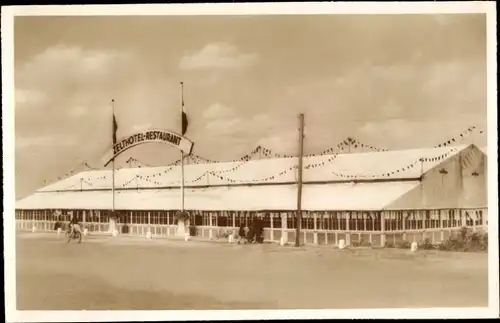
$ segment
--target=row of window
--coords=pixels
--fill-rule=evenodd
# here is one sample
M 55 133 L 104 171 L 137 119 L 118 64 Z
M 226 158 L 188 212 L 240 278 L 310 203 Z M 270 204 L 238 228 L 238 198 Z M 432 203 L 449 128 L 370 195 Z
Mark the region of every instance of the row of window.
M 456 227 L 462 224 L 459 211 L 452 211 L 441 214 L 441 219 L 437 220 L 430 211 L 413 213 L 403 219 L 403 212 L 390 212 L 384 222 L 385 230 L 390 231 L 394 230 Z M 359 231 L 378 231 L 382 229 L 380 218 L 380 213 L 352 212 L 348 220 L 345 212 L 320 213 L 316 218 L 316 230 L 348 230 Z M 94 223 L 108 223 L 111 215 L 109 211 L 88 211 L 76 210 L 58 215 L 53 210 L 23 211 L 16 210 L 16 220 L 55 221 L 68 222 L 71 218 L 71 214 L 75 215 L 81 222 Z M 250 227 L 256 214 L 248 212 L 212 212 L 196 211 L 191 213 L 191 224 L 198 226 L 231 227 L 238 227 L 243 224 Z M 127 212 L 119 212 L 118 222 L 122 223 L 163 225 L 176 224 L 175 215 L 177 211 L 131 211 Z M 296 228 L 295 213 L 281 213 L 287 217 L 281 219 L 280 214 L 265 214 L 262 218 L 264 227 L 281 228 L 284 220 L 288 228 Z M 315 229 L 315 219 L 305 211 L 301 220 L 301 229 Z M 482 225 L 482 211 L 477 211 L 474 218 L 466 211 L 466 226 Z

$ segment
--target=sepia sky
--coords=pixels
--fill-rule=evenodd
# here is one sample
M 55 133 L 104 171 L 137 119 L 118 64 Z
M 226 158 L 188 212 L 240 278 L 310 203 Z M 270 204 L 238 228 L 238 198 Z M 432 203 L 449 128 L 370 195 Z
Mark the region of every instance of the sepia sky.
M 85 161 L 99 169 L 101 157 L 111 144 L 111 98 L 116 100 L 115 111 L 119 127 L 118 137 L 153 127 L 179 131 L 180 81 L 185 81 L 185 104 L 190 123 L 186 136 L 195 142 L 194 153 L 212 159 L 221 160 L 238 158 L 260 144 L 276 152 L 294 154 L 297 150 L 297 115 L 305 112 L 306 132 L 305 153 L 313 153 L 332 147 L 348 136 L 376 147 L 394 149 L 432 146 L 458 134 L 470 126 L 486 128 L 486 15 L 390 15 L 247 16 L 15 17 L 15 86 L 16 194 L 18 198 L 65 174 L 80 162 Z M 131 155 L 147 165 L 164 165 L 179 158 L 178 150 L 160 144 L 137 146 L 120 156 L 116 163 L 122 166 Z M 485 146 L 486 137 L 475 136 L 467 142 Z

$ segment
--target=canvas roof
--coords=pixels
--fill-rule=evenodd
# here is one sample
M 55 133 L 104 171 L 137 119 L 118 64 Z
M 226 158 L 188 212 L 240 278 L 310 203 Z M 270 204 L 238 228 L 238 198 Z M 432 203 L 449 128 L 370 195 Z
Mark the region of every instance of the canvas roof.
M 303 161 L 303 179 L 304 183 L 311 182 L 339 181 L 371 179 L 415 179 L 444 160 L 456 154 L 468 146 L 449 147 L 378 152 L 372 152 L 305 157 Z M 264 183 L 270 184 L 285 183 L 293 183 L 297 181 L 297 171 L 298 158 L 276 158 L 270 159 L 253 160 L 246 162 L 213 163 L 185 165 L 185 186 L 202 186 Z M 117 190 L 125 188 L 149 188 L 176 187 L 180 186 L 181 172 L 180 166 L 167 166 L 163 167 L 137 168 L 124 168 L 115 171 L 115 186 Z M 111 170 L 95 170 L 80 173 L 40 189 L 39 191 L 54 191 L 112 189 L 112 177 Z M 424 163 L 419 162 L 419 158 L 427 158 Z
M 403 182 L 353 183 L 315 184 L 304 185 L 302 208 L 306 210 L 322 211 L 333 210 L 380 210 L 405 193 L 419 185 L 419 181 L 407 181 Z M 297 203 L 297 185 L 276 185 L 272 186 L 246 186 L 185 189 L 185 210 L 246 210 L 250 211 L 269 210 L 295 210 Z M 16 203 L 16 208 L 21 209 L 111 209 L 112 195 L 110 191 L 69 191 L 65 192 L 38 192 Z M 180 209 L 180 189 L 148 189 L 146 190 L 124 190 L 115 192 L 115 208 L 119 210 L 171 210 Z
M 437 148 L 318 156 L 304 158 L 304 180 L 302 205 L 304 210 L 381 210 L 403 195 L 419 185 L 418 177 L 466 148 L 467 146 Z M 297 173 L 297 158 L 281 158 L 240 162 L 185 165 L 185 208 L 202 210 L 296 210 L 297 188 L 295 184 Z M 116 191 L 115 196 L 115 209 L 132 210 L 157 210 L 180 209 L 180 191 L 179 187 L 180 167 L 163 167 L 119 169 L 115 174 Z M 17 209 L 111 209 L 111 172 L 106 170 L 84 172 L 45 187 L 28 197 L 16 202 Z M 365 182 L 356 182 L 355 179 L 370 179 L 375 181 Z M 426 162 L 420 163 L 420 158 L 425 158 Z M 249 185 L 266 183 L 269 185 Z M 315 182 L 330 181 L 321 184 Z

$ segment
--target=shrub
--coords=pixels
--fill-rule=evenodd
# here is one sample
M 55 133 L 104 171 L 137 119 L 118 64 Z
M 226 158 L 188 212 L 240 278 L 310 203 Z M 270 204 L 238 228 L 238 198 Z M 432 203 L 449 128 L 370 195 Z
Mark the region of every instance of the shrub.
M 228 238 L 232 233 L 233 235 L 233 230 L 221 228 L 216 231 L 216 238 Z
M 370 241 L 367 241 L 363 239 L 360 241 L 360 245 L 364 247 L 371 247 L 372 245 Z
M 488 244 L 488 236 L 487 232 L 479 231 L 474 232 L 471 228 L 460 228 L 460 231 L 454 234 L 453 234 L 439 245 L 439 250 L 450 251 L 460 251 L 464 252 L 483 251 L 487 250 Z
M 403 241 L 398 242 L 396 247 L 398 248 L 405 249 L 410 249 L 411 245 L 411 242 L 410 242 L 406 240 L 401 240 Z
M 351 246 L 356 247 L 371 247 L 371 243 L 370 242 L 363 239 L 361 239 L 357 241 L 353 241 L 351 244 Z
M 436 248 L 437 247 L 433 244 L 429 238 L 426 238 L 423 242 L 419 244 L 419 249 L 428 250 L 432 250 Z
M 384 247 L 387 248 L 396 248 L 397 246 L 392 242 L 390 242 L 386 241 Z

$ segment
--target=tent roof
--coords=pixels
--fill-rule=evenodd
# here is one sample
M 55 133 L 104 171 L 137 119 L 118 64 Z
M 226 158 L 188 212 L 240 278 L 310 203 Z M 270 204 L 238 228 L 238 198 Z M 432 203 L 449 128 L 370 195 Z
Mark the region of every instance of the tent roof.
M 400 182 L 356 183 L 309 184 L 303 185 L 303 198 L 302 209 L 316 211 L 339 210 L 380 210 L 407 192 L 419 185 L 419 181 L 404 181 Z M 250 211 L 269 210 L 296 210 L 297 190 L 296 185 L 275 185 L 271 186 L 252 186 L 220 187 L 185 189 L 185 208 L 189 210 L 246 210 Z M 111 209 L 112 193 L 107 191 L 100 191 L 38 192 L 16 203 L 16 209 Z M 149 189 L 147 190 L 124 190 L 115 192 L 115 208 L 119 210 L 171 210 L 180 209 L 180 191 L 176 189 Z
M 352 180 L 403 179 L 416 179 L 446 159 L 458 153 L 468 146 L 454 146 L 437 148 L 343 154 L 325 155 L 321 156 L 305 157 L 303 161 L 303 182 L 343 182 Z M 268 183 L 266 184 L 293 183 L 297 181 L 297 170 L 298 158 L 294 157 L 232 162 L 212 163 L 185 165 L 185 186 L 205 186 Z M 179 187 L 181 175 L 180 166 L 166 166 L 164 167 L 136 168 L 124 168 L 115 171 L 115 189 L 148 188 L 158 188 Z M 111 189 L 112 183 L 112 177 L 111 170 L 94 170 L 80 173 L 42 188 L 37 191 L 57 191 Z M 426 160 L 422 163 L 418 160 L 422 158 Z
M 403 195 L 419 185 L 419 177 L 439 164 L 464 150 L 467 146 L 436 148 L 317 156 L 304 158 L 303 210 L 382 210 Z M 185 209 L 200 210 L 296 210 L 297 189 L 295 184 L 297 171 L 297 158 L 280 158 L 240 162 L 185 165 Z M 115 208 L 125 210 L 172 210 L 180 208 L 180 192 L 178 188 L 181 169 L 177 166 L 119 169 L 115 174 Z M 111 172 L 107 170 L 83 172 L 43 188 L 34 194 L 16 202 L 16 209 L 111 209 Z M 356 182 L 361 179 L 373 180 Z

